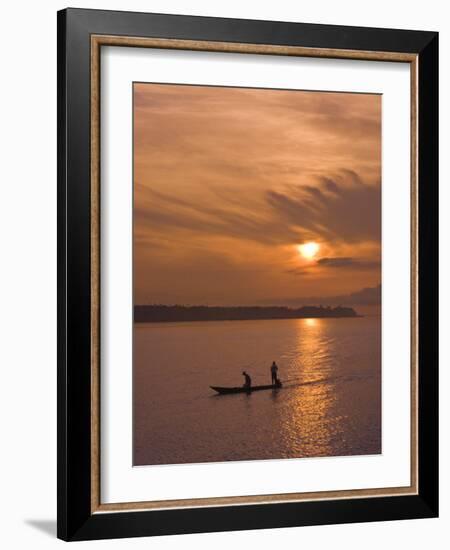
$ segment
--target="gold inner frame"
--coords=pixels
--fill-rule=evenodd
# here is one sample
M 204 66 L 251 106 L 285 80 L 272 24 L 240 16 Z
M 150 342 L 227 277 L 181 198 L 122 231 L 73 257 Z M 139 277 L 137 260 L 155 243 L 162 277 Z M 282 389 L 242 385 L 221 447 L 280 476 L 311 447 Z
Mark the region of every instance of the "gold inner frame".
M 220 506 L 308 501 L 410 495 L 418 494 L 418 300 L 418 185 L 417 166 L 418 144 L 417 121 L 418 89 L 418 58 L 417 54 L 287 46 L 167 39 L 101 35 L 91 35 L 91 90 L 90 94 L 91 124 L 91 321 L 91 513 Z M 381 488 L 277 494 L 154 501 L 110 503 L 101 503 L 100 410 L 100 196 L 101 188 L 100 173 L 100 46 L 116 46 L 252 54 L 400 62 L 410 64 L 411 113 L 410 117 L 411 131 L 411 290 L 411 454 L 410 466 L 411 484 L 405 487 Z

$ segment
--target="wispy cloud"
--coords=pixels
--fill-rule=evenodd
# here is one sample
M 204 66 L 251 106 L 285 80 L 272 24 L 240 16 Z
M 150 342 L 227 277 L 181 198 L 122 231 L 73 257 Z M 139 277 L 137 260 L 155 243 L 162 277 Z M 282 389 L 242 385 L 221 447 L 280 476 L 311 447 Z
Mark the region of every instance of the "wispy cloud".
M 350 257 L 333 257 L 329 258 L 325 257 L 317 260 L 317 265 L 325 267 L 336 268 L 368 269 L 377 268 L 381 265 L 379 261 L 370 260 L 354 258 Z
M 277 212 L 279 217 L 288 219 L 290 224 L 304 232 L 327 239 L 350 242 L 369 241 L 379 242 L 381 235 L 381 195 L 379 186 L 365 184 L 355 172 L 349 171 L 344 171 L 336 176 L 319 177 L 316 186 L 306 185 L 300 185 L 280 191 L 267 190 L 267 199 L 269 203 Z

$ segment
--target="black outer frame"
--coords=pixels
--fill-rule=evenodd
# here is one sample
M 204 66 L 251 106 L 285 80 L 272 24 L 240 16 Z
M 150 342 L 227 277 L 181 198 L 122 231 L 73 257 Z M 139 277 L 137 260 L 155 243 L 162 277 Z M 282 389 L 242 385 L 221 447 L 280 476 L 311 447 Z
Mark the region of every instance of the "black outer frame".
M 438 513 L 438 82 L 438 33 L 429 32 L 184 16 L 76 9 L 58 11 L 58 445 L 58 537 L 64 540 L 78 540 L 282 527 L 436 517 Z M 418 287 L 419 385 L 419 495 L 249 505 L 91 514 L 91 426 L 90 403 L 91 396 L 90 289 L 90 34 L 99 34 L 341 49 L 411 53 L 419 55 L 418 100 L 418 193 L 419 283 Z

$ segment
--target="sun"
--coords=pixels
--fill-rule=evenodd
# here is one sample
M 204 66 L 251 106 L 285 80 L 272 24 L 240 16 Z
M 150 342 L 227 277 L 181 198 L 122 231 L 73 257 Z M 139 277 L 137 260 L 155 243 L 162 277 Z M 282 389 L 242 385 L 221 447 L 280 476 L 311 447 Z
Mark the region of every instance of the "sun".
M 307 242 L 305 243 L 297 246 L 297 248 L 299 252 L 303 257 L 307 259 L 311 259 L 315 257 L 319 250 L 319 244 L 315 242 Z

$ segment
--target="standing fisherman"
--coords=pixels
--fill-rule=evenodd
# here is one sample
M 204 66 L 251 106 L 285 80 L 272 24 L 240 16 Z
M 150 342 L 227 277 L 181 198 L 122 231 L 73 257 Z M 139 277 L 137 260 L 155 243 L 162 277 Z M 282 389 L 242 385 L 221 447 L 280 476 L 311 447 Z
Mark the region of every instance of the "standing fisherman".
M 278 377 L 277 375 L 278 371 L 278 367 L 274 360 L 270 368 L 271 374 L 271 380 L 273 385 L 278 385 L 279 383 Z
M 244 370 L 242 373 L 245 378 L 245 382 L 243 387 L 246 388 L 250 388 L 251 386 L 251 378 Z

